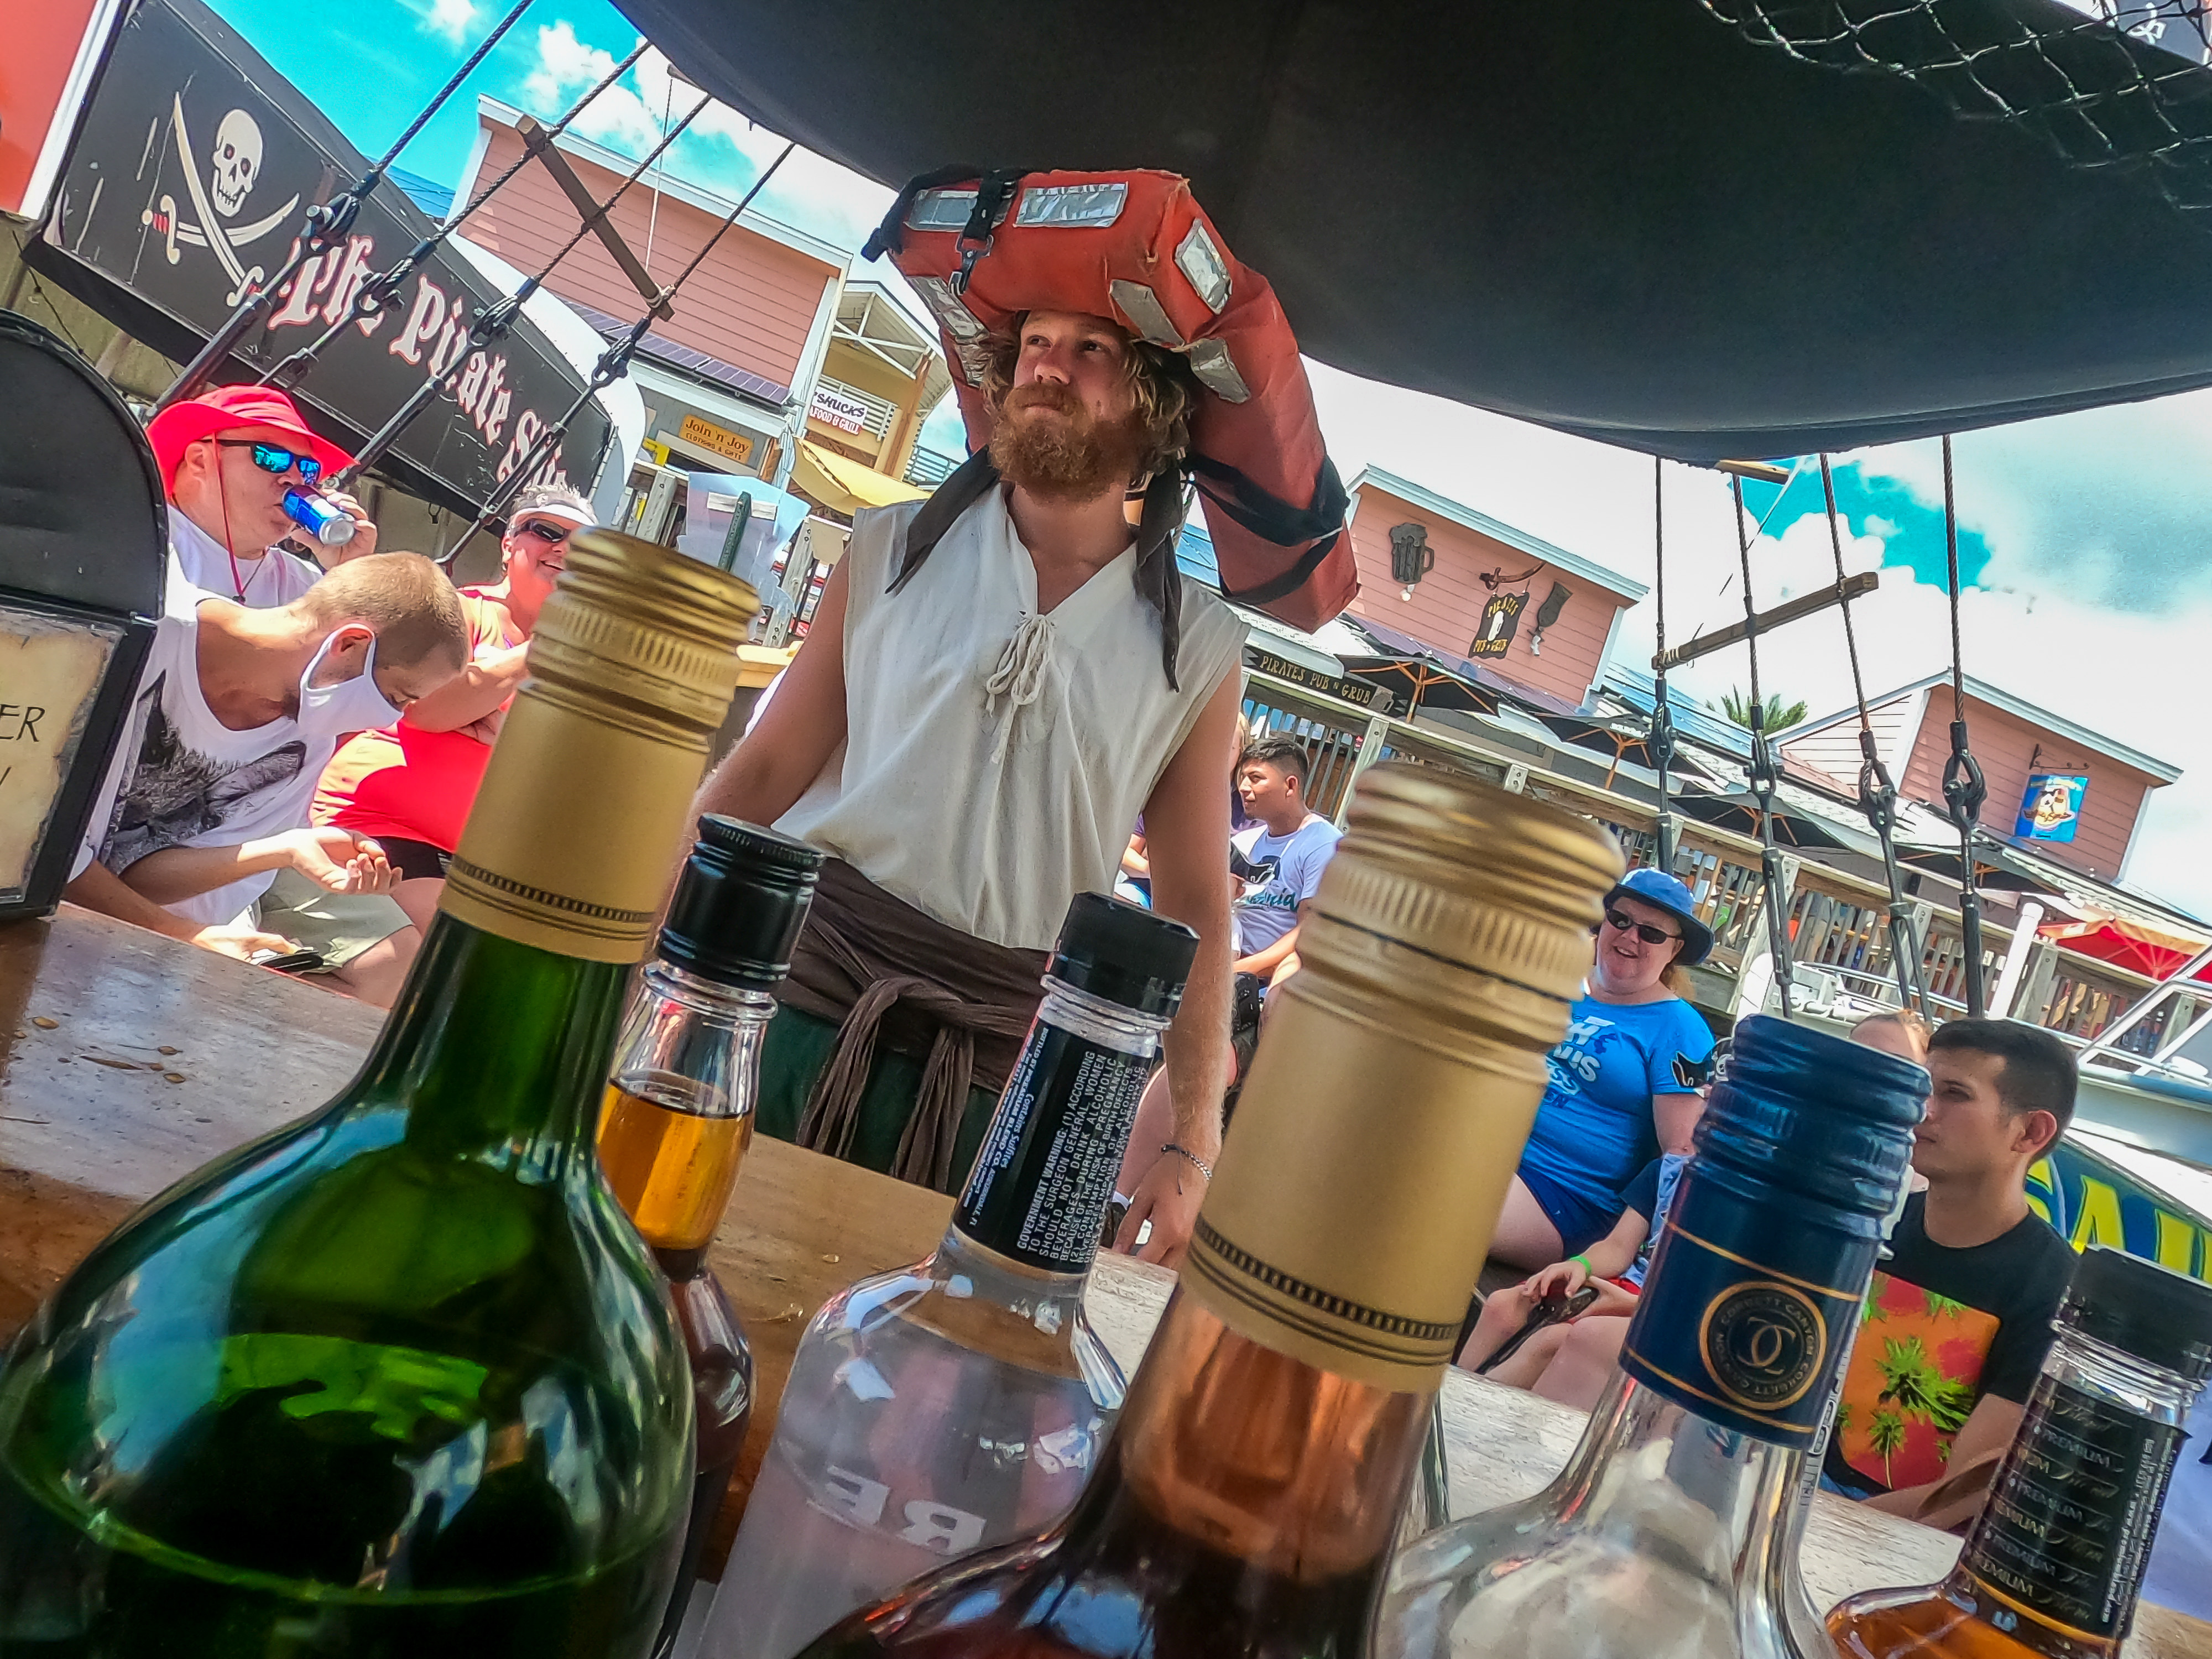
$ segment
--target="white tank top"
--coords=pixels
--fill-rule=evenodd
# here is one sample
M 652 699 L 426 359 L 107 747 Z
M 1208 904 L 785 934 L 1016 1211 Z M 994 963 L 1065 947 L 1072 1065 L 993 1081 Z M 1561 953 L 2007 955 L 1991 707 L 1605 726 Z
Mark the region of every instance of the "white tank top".
M 1123 552 L 1047 615 L 1039 616 L 1036 568 L 1006 509 L 1003 490 L 994 489 L 961 515 L 901 593 L 885 592 L 915 503 L 857 514 L 846 556 L 846 740 L 777 827 L 842 858 L 880 887 L 949 927 L 1011 948 L 1048 949 L 1076 893 L 1110 892 L 1136 818 L 1223 678 L 1238 665 L 1245 625 L 1218 596 L 1184 579 L 1177 692 L 1164 678 L 1158 617 L 1133 589 L 1133 550 Z

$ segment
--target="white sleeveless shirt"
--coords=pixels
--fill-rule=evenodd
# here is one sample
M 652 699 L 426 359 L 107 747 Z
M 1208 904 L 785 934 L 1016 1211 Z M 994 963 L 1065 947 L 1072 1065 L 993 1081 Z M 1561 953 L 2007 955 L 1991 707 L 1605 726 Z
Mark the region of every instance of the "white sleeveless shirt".
M 1177 690 L 1170 690 L 1163 669 L 1158 617 L 1133 589 L 1134 549 L 1126 551 L 1042 617 L 1034 565 L 995 487 L 960 516 L 901 593 L 886 593 L 915 503 L 857 514 L 845 559 L 848 596 L 843 641 L 848 735 L 817 778 L 775 826 L 842 859 L 888 892 L 959 931 L 1012 948 L 1049 949 L 1076 893 L 1110 891 L 1135 820 L 1223 678 L 1238 665 L 1246 628 L 1228 605 L 1203 587 L 1183 579 Z

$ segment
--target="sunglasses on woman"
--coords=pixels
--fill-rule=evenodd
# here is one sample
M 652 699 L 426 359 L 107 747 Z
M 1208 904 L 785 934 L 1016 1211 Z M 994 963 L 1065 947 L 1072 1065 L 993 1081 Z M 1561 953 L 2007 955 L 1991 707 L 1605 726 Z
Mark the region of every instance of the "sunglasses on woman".
M 530 520 L 516 527 L 516 533 L 531 535 L 550 545 L 566 541 L 571 534 L 572 527 L 544 520 Z
M 1608 909 L 1605 914 L 1604 924 L 1619 932 L 1633 932 L 1644 944 L 1656 945 L 1681 939 L 1682 934 L 1668 932 L 1654 925 L 1638 922 L 1624 912 Z
M 251 459 L 257 467 L 273 475 L 282 476 L 296 465 L 304 482 L 312 485 L 317 481 L 323 469 L 321 462 L 313 456 L 264 441 L 216 439 L 215 442 L 221 447 L 247 448 L 251 453 Z

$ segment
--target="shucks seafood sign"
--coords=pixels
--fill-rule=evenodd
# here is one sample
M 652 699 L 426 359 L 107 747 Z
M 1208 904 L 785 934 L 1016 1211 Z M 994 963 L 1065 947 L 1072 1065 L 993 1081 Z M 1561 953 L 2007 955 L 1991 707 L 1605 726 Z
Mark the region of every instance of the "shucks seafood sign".
M 307 98 L 277 75 L 198 0 L 147 0 L 120 30 L 70 155 L 52 210 L 28 256 L 33 266 L 173 357 L 188 357 L 240 300 L 287 262 L 307 209 L 347 188 L 367 165 Z M 404 433 L 385 465 L 428 499 L 468 511 L 511 476 L 584 387 L 584 375 L 526 318 L 479 349 L 468 347 L 470 327 L 503 291 L 449 241 L 410 276 L 396 306 L 343 329 L 294 391 L 360 434 L 374 429 L 426 379 L 459 368 L 448 402 L 434 405 Z M 401 259 L 433 226 L 388 179 L 370 194 L 343 244 L 306 262 L 240 350 L 249 372 L 267 368 L 346 318 L 368 278 Z M 534 470 L 550 479 L 595 478 L 611 430 L 604 412 L 587 402 L 557 451 Z

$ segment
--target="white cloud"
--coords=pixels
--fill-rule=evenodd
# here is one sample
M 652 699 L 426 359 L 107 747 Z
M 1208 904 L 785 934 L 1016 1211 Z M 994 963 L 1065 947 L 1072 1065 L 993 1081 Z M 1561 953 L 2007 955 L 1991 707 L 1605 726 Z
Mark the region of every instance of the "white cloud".
M 427 10 L 422 14 L 422 27 L 457 46 L 469 40 L 474 33 L 480 9 L 471 0 L 428 0 Z
M 2154 792 L 2129 877 L 2131 884 L 2212 916 L 2212 862 L 2205 857 L 2205 830 L 2212 825 L 2212 732 L 2199 706 L 2197 674 L 2212 627 L 2212 398 L 2200 394 L 1964 435 L 1956 443 L 1961 523 L 1987 538 L 1991 560 L 1960 607 L 1966 666 L 1975 676 L 2184 769 L 2179 782 Z M 1370 461 L 1641 580 L 1653 580 L 1652 461 L 1648 458 L 1313 366 L 1312 379 L 1330 450 L 1347 478 Z M 1741 596 L 1729 495 L 1720 474 L 1667 465 L 1668 635 L 1671 644 L 1741 619 Z M 1948 665 L 1948 613 L 1942 590 L 1889 565 L 1876 592 L 1851 607 L 1866 690 L 1871 696 Z M 1774 635 L 1761 651 L 1761 690 L 1828 713 L 1850 706 L 1853 692 L 1839 612 L 1830 611 Z M 1815 513 L 1753 544 L 1753 584 L 1760 606 L 1832 583 L 1835 571 L 1824 517 Z M 1941 452 L 1931 441 L 1854 456 L 1869 476 L 1894 480 L 1940 510 Z M 1674 683 L 1704 701 L 1747 684 L 1746 652 L 1739 646 L 1675 672 Z M 1618 651 L 1622 660 L 1647 661 L 1654 647 L 1656 608 L 1649 599 L 1625 616 Z M 1884 538 L 1863 533 L 1844 542 L 1846 571 L 1875 568 Z M 1991 802 L 1984 819 L 1997 824 L 2014 803 Z M 1860 528 L 1893 531 L 1882 519 Z

